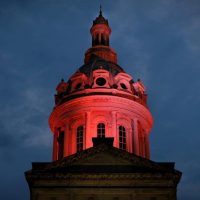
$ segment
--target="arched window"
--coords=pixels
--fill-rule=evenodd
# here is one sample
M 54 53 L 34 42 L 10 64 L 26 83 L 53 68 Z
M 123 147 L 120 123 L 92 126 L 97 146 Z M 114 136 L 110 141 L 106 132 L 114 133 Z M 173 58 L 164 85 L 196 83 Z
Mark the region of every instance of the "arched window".
M 77 147 L 77 152 L 80 151 L 84 150 L 83 149 L 83 133 L 84 131 L 83 126 L 79 126 L 77 129 L 76 141 Z
M 62 131 L 59 127 L 58 131 L 58 135 L 57 139 L 58 145 L 58 160 L 62 159 L 64 154 L 64 131 Z
M 119 148 L 123 150 L 126 150 L 126 132 L 125 127 L 121 126 L 119 126 Z
M 103 123 L 99 123 L 97 126 L 97 137 L 105 137 L 105 124 Z

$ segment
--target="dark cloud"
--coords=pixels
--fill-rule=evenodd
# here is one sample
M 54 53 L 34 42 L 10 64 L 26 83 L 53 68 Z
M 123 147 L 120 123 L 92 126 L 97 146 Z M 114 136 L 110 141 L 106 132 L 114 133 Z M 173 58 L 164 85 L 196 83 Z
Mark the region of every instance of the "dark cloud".
M 13 143 L 13 138 L 10 137 L 10 133 L 9 135 L 6 130 L 5 125 L 0 123 L 0 148 L 4 147 L 8 148 L 8 147 L 13 145 L 14 141 Z

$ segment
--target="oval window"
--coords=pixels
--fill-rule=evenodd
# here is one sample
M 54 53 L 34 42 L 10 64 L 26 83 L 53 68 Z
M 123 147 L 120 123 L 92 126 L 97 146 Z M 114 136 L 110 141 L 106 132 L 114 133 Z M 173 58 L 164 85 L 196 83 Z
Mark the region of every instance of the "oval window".
M 106 80 L 103 78 L 101 77 L 96 79 L 96 84 L 100 86 L 102 86 L 106 84 Z
M 123 89 L 127 89 L 126 85 L 124 83 L 120 83 L 121 88 Z

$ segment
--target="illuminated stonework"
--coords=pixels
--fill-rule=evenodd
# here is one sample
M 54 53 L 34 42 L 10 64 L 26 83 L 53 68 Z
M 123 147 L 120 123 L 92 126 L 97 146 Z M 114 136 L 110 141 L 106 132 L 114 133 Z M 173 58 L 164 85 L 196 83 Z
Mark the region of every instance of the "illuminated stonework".
M 85 54 L 84 64 L 71 76 L 66 83 L 63 79 L 56 88 L 57 92 L 55 96 L 55 107 L 49 118 L 50 127 L 54 135 L 53 152 L 53 160 L 57 160 L 93 146 L 92 138 L 97 137 L 114 137 L 114 147 L 120 148 L 129 152 L 150 159 L 149 140 L 149 134 L 152 127 L 153 121 L 151 114 L 147 106 L 147 97 L 144 85 L 140 80 L 136 81 L 117 64 L 117 55 L 113 49 L 109 46 L 109 37 L 111 30 L 107 21 L 100 12 L 99 16 L 94 21 L 90 30 L 92 38 L 92 47 L 87 50 Z M 104 134 L 98 136 L 98 125 L 102 123 Z M 80 126 L 82 130 L 81 139 L 79 134 Z
M 152 127 L 153 121 L 151 114 L 147 106 L 147 97 L 144 86 L 140 80 L 136 81 L 117 64 L 117 56 L 114 50 L 109 47 L 109 36 L 111 32 L 108 22 L 102 15 L 100 9 L 100 14 L 93 23 L 91 30 L 92 40 L 92 47 L 86 51 L 85 58 L 85 63 L 70 77 L 68 81 L 61 80 L 56 89 L 55 102 L 55 106 L 49 118 L 49 124 L 54 136 L 53 149 L 53 162 L 32 162 L 32 169 L 25 172 L 26 179 L 29 185 L 31 200 L 97 200 L 101 199 L 108 200 L 176 200 L 176 190 L 182 174 L 174 168 L 174 163 L 170 162 L 155 162 L 149 159 L 149 134 Z

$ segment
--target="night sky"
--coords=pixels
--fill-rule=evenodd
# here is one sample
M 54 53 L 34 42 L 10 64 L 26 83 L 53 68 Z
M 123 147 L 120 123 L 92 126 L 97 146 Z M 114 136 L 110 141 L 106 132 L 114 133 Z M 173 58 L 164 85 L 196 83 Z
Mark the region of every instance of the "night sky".
M 178 200 L 200 200 L 200 76 L 200 0 L 100 0 L 0 0 L 0 125 L 0 200 L 25 200 L 29 199 L 29 191 L 23 172 L 31 168 L 31 162 L 38 161 L 51 161 L 52 156 L 52 135 L 48 126 L 48 118 L 53 108 L 55 89 L 61 78 L 68 79 L 83 63 L 84 53 L 91 45 L 91 38 L 89 32 L 93 20 L 98 15 L 100 2 L 102 5 L 104 17 L 108 18 L 112 30 L 111 45 L 117 52 L 119 65 L 136 80 L 140 78 L 146 86 L 149 97 L 148 104 L 154 118 L 154 126 L 150 135 L 151 159 L 155 161 L 176 162 L 176 168 L 184 173 L 178 188 Z

